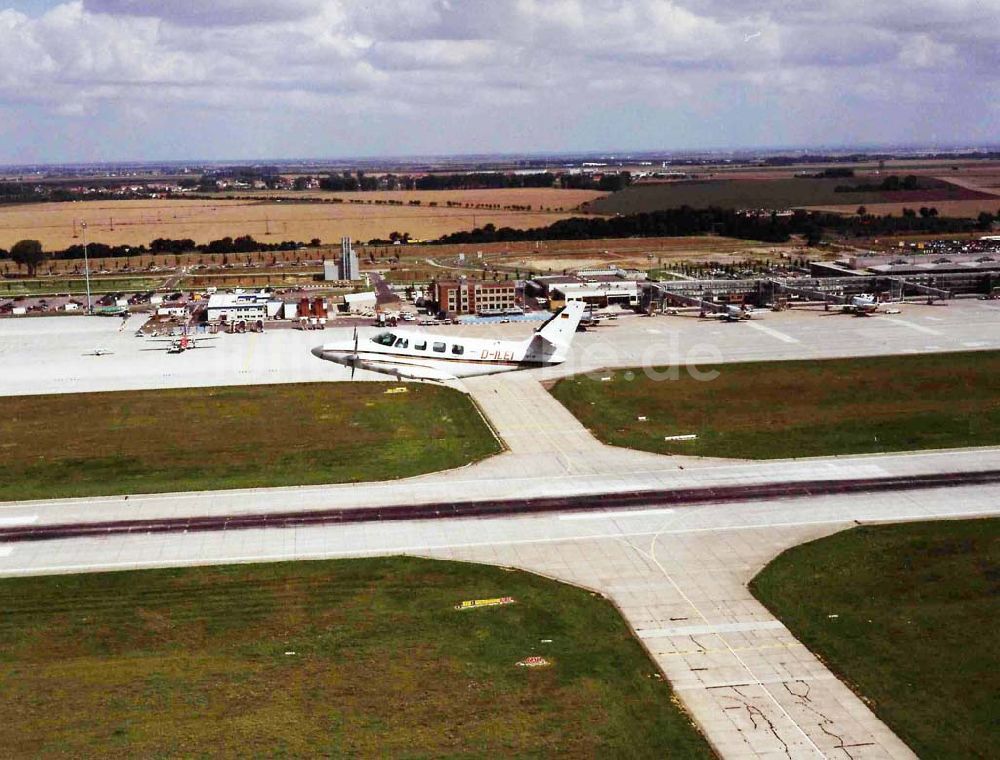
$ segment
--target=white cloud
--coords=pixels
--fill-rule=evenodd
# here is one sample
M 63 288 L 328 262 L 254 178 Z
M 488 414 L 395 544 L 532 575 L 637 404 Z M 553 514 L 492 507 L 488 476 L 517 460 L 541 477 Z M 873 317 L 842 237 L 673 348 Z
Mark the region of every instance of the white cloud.
M 945 65 L 951 63 L 955 55 L 955 49 L 953 45 L 937 42 L 925 34 L 918 34 L 909 38 L 900 46 L 899 59 L 903 65 L 915 68 L 927 68 Z
M 884 0 L 844 0 L 840 2 L 761 0 L 749 10 L 734 0 L 428 0 L 219 0 L 203 3 L 180 0 L 70 0 L 35 18 L 12 10 L 0 10 L 0 103 L 89 123 L 99 141 L 104 119 L 149 114 L 145 123 L 155 125 L 157 116 L 194 118 L 210 108 L 233 130 L 246 129 L 244 114 L 301 124 L 323 146 L 314 115 L 321 112 L 404 116 L 396 125 L 415 141 L 446 150 L 488 150 L 515 135 L 558 143 L 561 134 L 544 135 L 545 126 L 573 122 L 575 139 L 612 147 L 618 137 L 608 129 L 618 108 L 637 121 L 628 134 L 652 147 L 671 147 L 664 134 L 690 145 L 715 130 L 739 144 L 741 118 L 757 119 L 766 103 L 777 139 L 835 140 L 846 108 L 885 111 L 884 130 L 893 127 L 898 99 L 936 98 L 954 104 L 956 123 L 971 135 L 997 110 L 993 101 L 975 104 L 977 93 L 997 88 L 1000 35 L 994 22 L 1000 14 L 1000 0 L 918 0 L 904 8 Z M 361 135 L 346 132 L 337 138 L 364 149 L 372 129 Z M 650 112 L 664 114 L 673 131 L 640 120 Z M 299 156 L 294 131 L 275 137 Z M 189 129 L 192 153 L 197 153 L 197 128 Z M 448 126 L 427 125 L 429 114 Z M 519 118 L 539 127 L 514 126 Z M 724 119 L 707 128 L 705 118 Z

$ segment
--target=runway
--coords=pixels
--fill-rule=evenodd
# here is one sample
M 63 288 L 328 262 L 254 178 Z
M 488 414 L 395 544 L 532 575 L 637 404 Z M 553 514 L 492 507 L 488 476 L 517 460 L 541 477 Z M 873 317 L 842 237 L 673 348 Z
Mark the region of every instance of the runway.
M 755 500 L 822 496 L 831 494 L 876 493 L 1000 484 L 1000 469 L 976 472 L 937 473 L 911 476 L 801 481 L 652 491 L 628 491 L 542 498 L 486 500 L 340 509 L 314 509 L 305 511 L 150 519 L 38 524 L 34 516 L 21 525 L 16 517 L 0 522 L 0 542 L 7 543 L 99 536 L 245 530 L 259 528 L 283 529 L 308 526 L 506 516 L 560 512 L 586 513 L 618 508 L 646 510 L 665 505 L 684 507 L 706 503 L 723 504 Z M 576 514 L 577 520 L 586 514 Z

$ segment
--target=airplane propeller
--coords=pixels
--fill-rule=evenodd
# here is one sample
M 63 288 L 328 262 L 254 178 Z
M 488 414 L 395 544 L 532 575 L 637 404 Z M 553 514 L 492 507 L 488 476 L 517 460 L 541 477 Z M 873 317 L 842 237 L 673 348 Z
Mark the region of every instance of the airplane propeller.
M 351 367 L 351 378 L 353 381 L 354 378 L 358 356 L 358 333 L 356 325 L 354 328 L 354 353 L 352 358 Z

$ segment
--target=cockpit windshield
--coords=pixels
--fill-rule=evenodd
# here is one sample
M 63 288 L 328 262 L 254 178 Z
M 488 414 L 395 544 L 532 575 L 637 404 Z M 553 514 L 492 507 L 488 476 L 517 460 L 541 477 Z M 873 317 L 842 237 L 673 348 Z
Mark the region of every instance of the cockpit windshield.
M 372 342 L 385 346 L 393 346 L 396 340 L 396 336 L 390 332 L 383 332 L 372 338 Z

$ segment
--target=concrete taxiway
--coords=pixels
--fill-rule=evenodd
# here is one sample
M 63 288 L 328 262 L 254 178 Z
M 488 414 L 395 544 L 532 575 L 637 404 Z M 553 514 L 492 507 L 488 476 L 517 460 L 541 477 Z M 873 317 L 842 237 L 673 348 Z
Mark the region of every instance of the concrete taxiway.
M 861 522 L 951 518 L 1000 514 L 1000 486 L 963 487 L 636 510 L 177 534 L 133 535 L 0 545 L 0 576 L 198 564 L 408 553 L 521 567 L 601 591 L 618 605 L 713 745 L 725 757 L 912 757 L 910 750 L 746 591 L 746 582 L 782 549 Z M 625 318 L 577 336 L 571 362 L 559 367 L 466 380 L 464 384 L 509 450 L 503 454 L 459 470 L 382 483 L 63 500 L 0 504 L 1 526 L 356 507 L 489 498 L 519 498 L 784 481 L 880 477 L 1000 469 L 1000 448 L 756 462 L 667 457 L 604 446 L 544 390 L 539 380 L 608 367 L 849 356 L 1000 348 L 1000 308 L 988 302 L 963 301 L 942 307 L 906 306 L 901 315 L 858 318 L 821 312 L 766 314 L 759 320 L 729 325 L 683 317 Z M 220 337 L 216 347 L 172 355 L 152 351 L 114 320 L 62 318 L 0 321 L 0 358 L 8 369 L 0 379 L 0 395 L 346 379 L 350 370 L 314 358 L 308 351 L 332 333 L 289 331 Z M 510 338 L 531 330 L 522 325 L 450 327 L 468 335 L 495 330 Z M 115 352 L 107 357 L 84 356 L 98 346 Z M 385 379 L 359 371 L 358 379 Z
M 863 704 L 747 592 L 746 582 L 782 549 L 863 522 L 950 518 L 997 514 L 1000 487 L 985 487 L 695 506 L 679 509 L 628 510 L 466 520 L 445 520 L 225 532 L 105 537 L 0 546 L 0 575 L 22 575 L 218 563 L 314 559 L 403 553 L 519 567 L 600 591 L 618 606 L 710 741 L 724 758 L 763 757 L 900 758 L 914 756 Z

